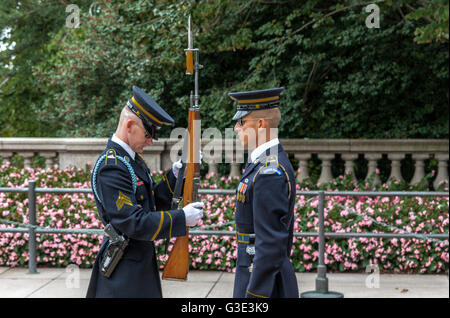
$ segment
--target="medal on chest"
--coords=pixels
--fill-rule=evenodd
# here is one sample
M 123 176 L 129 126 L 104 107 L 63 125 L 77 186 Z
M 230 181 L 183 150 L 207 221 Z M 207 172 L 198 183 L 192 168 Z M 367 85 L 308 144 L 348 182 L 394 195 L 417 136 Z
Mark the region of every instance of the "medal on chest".
M 237 199 L 239 202 L 244 203 L 245 201 L 246 192 L 248 188 L 248 183 L 249 179 L 247 177 L 244 181 L 240 182 L 237 188 Z

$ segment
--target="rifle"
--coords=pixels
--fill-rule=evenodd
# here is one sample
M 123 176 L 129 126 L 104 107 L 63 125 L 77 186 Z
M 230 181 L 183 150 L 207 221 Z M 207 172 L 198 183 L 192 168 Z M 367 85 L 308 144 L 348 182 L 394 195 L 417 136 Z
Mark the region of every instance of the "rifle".
M 185 49 L 186 55 L 186 74 L 195 76 L 195 95 L 191 90 L 190 99 L 190 105 L 188 117 L 188 124 L 187 137 L 185 134 L 185 145 L 188 149 L 183 149 L 182 157 L 184 157 L 186 162 L 182 159 L 183 166 L 180 170 L 177 180 L 182 180 L 185 167 L 186 173 L 183 196 L 183 207 L 198 200 L 198 193 L 200 174 L 200 160 L 199 156 L 200 150 L 200 114 L 198 101 L 199 97 L 198 92 L 198 75 L 199 71 L 203 66 L 199 64 L 198 49 L 193 48 L 193 43 L 191 33 L 191 19 L 189 15 L 188 24 L 188 49 Z M 189 268 L 189 255 L 188 251 L 189 243 L 189 228 L 186 227 L 186 236 L 177 237 L 163 271 L 162 278 L 167 279 L 186 280 Z M 173 201 L 173 205 L 178 205 L 179 199 L 175 198 L 176 201 Z M 175 190 L 178 188 L 176 184 Z

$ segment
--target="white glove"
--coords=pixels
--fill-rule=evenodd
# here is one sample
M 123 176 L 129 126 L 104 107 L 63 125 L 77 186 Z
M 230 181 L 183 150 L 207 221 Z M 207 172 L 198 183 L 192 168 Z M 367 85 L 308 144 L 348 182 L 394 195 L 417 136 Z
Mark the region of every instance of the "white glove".
M 177 177 L 178 179 L 178 175 L 180 168 L 181 170 L 182 164 L 181 159 L 173 163 L 172 167 L 172 171 L 176 179 Z M 184 175 L 185 178 L 186 173 L 186 169 Z
M 194 202 L 184 207 L 183 210 L 185 214 L 186 221 L 186 225 L 189 226 L 195 226 L 202 217 L 203 215 L 203 211 L 204 203 L 202 202 Z
M 181 159 L 179 159 L 179 160 L 173 163 L 172 167 L 172 171 L 176 178 L 178 178 L 178 173 L 182 166 Z M 203 154 L 200 150 L 200 165 L 202 162 Z M 184 178 L 186 175 L 186 171 L 185 169 Z

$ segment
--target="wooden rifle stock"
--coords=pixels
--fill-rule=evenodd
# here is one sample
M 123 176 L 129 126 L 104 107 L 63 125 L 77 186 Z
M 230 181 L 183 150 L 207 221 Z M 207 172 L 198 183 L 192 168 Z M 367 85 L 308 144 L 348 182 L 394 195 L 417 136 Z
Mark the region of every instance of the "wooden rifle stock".
M 188 153 L 186 165 L 186 173 L 183 196 L 183 207 L 198 200 L 197 196 L 198 188 L 198 182 L 200 175 L 200 160 L 199 156 L 200 138 L 200 114 L 198 108 L 196 109 L 190 108 L 189 113 L 188 134 L 187 138 L 189 138 L 188 147 Z M 186 280 L 189 268 L 189 228 L 186 227 L 186 236 L 177 237 L 163 271 L 162 278 L 167 279 Z

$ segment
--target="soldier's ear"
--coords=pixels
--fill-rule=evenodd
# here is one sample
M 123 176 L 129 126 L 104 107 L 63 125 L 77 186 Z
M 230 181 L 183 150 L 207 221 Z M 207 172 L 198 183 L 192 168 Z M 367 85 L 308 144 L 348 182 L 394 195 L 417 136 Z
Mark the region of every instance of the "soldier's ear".
M 131 119 L 129 119 L 127 120 L 125 125 L 126 125 L 127 130 L 131 129 L 131 128 L 134 123 L 135 122 Z
M 258 128 L 267 128 L 265 129 L 269 128 L 269 124 L 268 123 L 265 119 L 262 118 L 258 120 Z
M 262 119 L 258 119 L 258 128 L 264 128 L 264 120 Z

